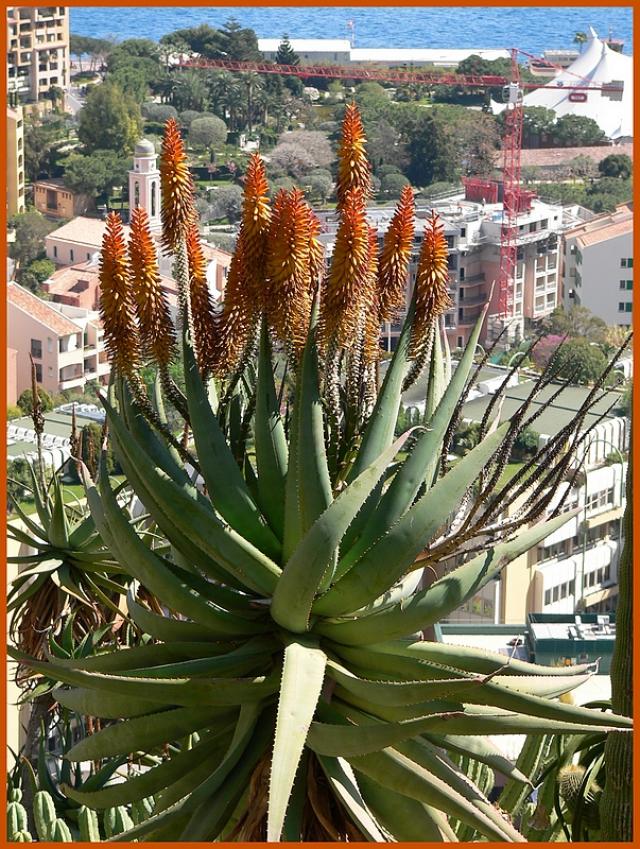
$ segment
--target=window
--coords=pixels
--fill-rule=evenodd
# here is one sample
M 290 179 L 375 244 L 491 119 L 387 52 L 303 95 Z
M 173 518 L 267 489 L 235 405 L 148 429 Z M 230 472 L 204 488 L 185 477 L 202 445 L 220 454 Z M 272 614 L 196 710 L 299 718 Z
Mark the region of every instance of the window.
M 460 233 L 460 237 L 463 238 L 467 237 L 466 236 L 466 227 L 461 227 Z
M 53 353 L 53 340 L 51 337 L 47 337 L 47 349 L 49 353 Z
M 42 341 L 35 339 L 31 339 L 31 356 L 35 358 L 42 358 Z
M 53 252 L 54 258 L 57 258 L 58 254 L 57 250 L 57 246 L 54 246 L 53 248 Z
M 91 256 L 90 252 L 88 252 L 87 251 L 86 256 L 87 261 L 90 260 Z
M 625 268 L 633 268 L 633 258 L 621 258 L 620 263 L 620 267 Z
M 151 189 L 151 215 L 153 218 L 156 214 L 156 187 L 157 185 L 155 181 L 153 181 Z
M 74 250 L 72 249 L 70 249 L 70 261 L 73 262 L 74 260 Z
M 546 590 L 544 594 L 544 605 L 547 606 L 551 604 L 551 590 Z
M 140 186 L 138 181 L 136 181 L 134 187 L 134 207 L 138 207 L 140 204 Z
M 627 310 L 625 309 L 626 305 L 625 302 L 619 302 L 618 309 L 619 312 L 624 312 Z
M 35 366 L 36 382 L 38 383 L 42 383 L 42 365 L 36 362 Z

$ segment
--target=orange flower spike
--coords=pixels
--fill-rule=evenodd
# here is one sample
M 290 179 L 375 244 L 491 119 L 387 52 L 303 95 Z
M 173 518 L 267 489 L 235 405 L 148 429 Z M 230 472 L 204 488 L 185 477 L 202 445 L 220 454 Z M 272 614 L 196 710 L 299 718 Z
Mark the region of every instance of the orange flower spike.
M 356 337 L 361 307 L 366 293 L 366 281 L 369 252 L 369 237 L 364 198 L 360 190 L 354 187 L 346 192 L 334 249 L 330 272 L 325 287 L 325 295 L 323 307 L 323 318 L 327 342 L 335 337 L 339 346 L 350 347 Z
M 100 281 L 100 311 L 104 329 L 105 346 L 113 367 L 119 374 L 127 376 L 133 373 L 140 361 L 140 345 L 135 316 L 136 308 L 131 283 L 122 221 L 117 213 L 111 213 L 107 216 L 101 251 L 99 277 Z
M 165 248 L 174 250 L 186 233 L 189 226 L 196 216 L 194 202 L 194 188 L 188 165 L 184 144 L 176 120 L 171 118 L 166 121 L 162 145 L 160 167 L 161 191 L 162 198 L 161 215 L 163 232 L 162 243 Z
M 452 306 L 448 290 L 448 252 L 444 229 L 435 213 L 432 213 L 432 218 L 426 221 L 423 242 L 419 258 L 416 279 L 416 307 L 411 339 L 410 356 L 414 356 L 419 350 L 427 331 L 438 318 Z
M 214 313 L 206 274 L 207 270 L 207 262 L 201 246 L 197 224 L 193 223 L 187 232 L 186 243 L 189 271 L 191 312 L 195 339 L 195 347 L 201 372 L 205 373 L 211 370 L 214 360 L 214 348 L 216 331 Z
M 358 108 L 353 102 L 347 105 L 343 121 L 341 138 L 338 149 L 337 209 L 342 208 L 348 189 L 359 188 L 367 198 L 371 192 L 370 165 L 367 159 L 365 147 L 366 141 L 363 125 Z
M 268 194 L 268 185 L 263 159 L 255 153 L 250 159 L 245 176 L 244 196 L 241 227 L 248 284 L 251 290 L 251 296 L 258 310 L 263 307 L 264 291 L 264 267 L 267 237 L 269 230 L 271 215 Z
M 132 282 L 139 328 L 144 354 L 154 359 L 159 365 L 167 366 L 175 354 L 176 337 L 166 298 L 162 290 L 155 245 L 149 227 L 148 213 L 142 208 L 138 207 L 131 213 L 130 228 L 130 238 L 128 248 Z
M 230 264 L 225 287 L 223 314 L 216 319 L 216 334 L 213 343 L 213 358 L 212 365 L 214 373 L 224 378 L 237 364 L 246 344 L 255 313 L 248 299 L 248 291 L 244 258 L 243 238 L 239 237 Z
M 377 229 L 369 226 L 368 243 L 367 284 L 367 299 L 364 307 L 365 311 L 364 330 L 364 350 L 365 362 L 370 363 L 375 361 L 378 356 L 381 325 L 380 312 L 380 294 L 378 288 L 378 279 L 379 265 Z
M 414 216 L 415 210 L 413 192 L 411 186 L 405 186 L 402 191 L 398 205 L 385 236 L 379 264 L 379 274 L 380 322 L 393 321 L 405 301 L 406 283 L 414 236 Z

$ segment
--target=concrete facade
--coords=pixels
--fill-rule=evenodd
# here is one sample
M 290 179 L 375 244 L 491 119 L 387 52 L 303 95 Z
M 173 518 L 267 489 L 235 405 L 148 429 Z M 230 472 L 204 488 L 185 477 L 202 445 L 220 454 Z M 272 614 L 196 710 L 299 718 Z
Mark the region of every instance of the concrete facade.
M 7 345 L 16 351 L 16 392 L 18 396 L 31 385 L 30 354 L 36 366 L 36 377 L 39 384 L 50 393 L 56 393 L 66 389 L 77 388 L 83 389 L 87 382 L 94 380 L 104 382 L 108 379 L 110 368 L 104 344 L 103 332 L 98 313 L 94 311 L 50 302 L 45 302 L 14 282 L 10 282 L 7 291 L 7 324 L 8 328 Z
M 67 7 L 21 7 L 7 7 L 7 71 L 8 91 L 17 93 L 21 101 L 39 101 L 53 86 L 63 89 L 69 87 L 70 75 L 69 44 L 69 16 Z
M 608 324 L 631 328 L 632 323 L 633 281 L 633 206 L 624 204 L 617 207 L 616 211 L 599 216 L 565 232 L 563 242 L 563 293 L 565 309 L 574 305 L 586 307 Z
M 95 200 L 88 195 L 75 193 L 66 187 L 62 179 L 50 179 L 48 180 L 39 180 L 33 184 L 33 198 L 36 209 L 45 216 L 62 219 L 69 219 L 93 210 L 95 206 Z
M 7 182 L 6 201 L 7 215 L 11 216 L 25 211 L 24 143 L 24 119 L 22 107 L 18 106 L 14 109 L 7 107 L 7 118 L 6 129 L 7 151 L 6 176 Z
M 417 205 L 414 251 L 409 271 L 405 311 L 412 293 L 425 223 L 433 209 L 440 216 L 449 247 L 449 290 L 453 305 L 445 315 L 445 324 L 451 349 L 464 347 L 484 306 L 489 300 L 492 284 L 499 276 L 500 238 L 502 219 L 502 203 L 480 203 L 469 200 L 461 192 L 426 206 Z M 529 210 L 519 215 L 518 258 L 513 295 L 513 311 L 509 331 L 511 337 L 523 337 L 525 326 L 538 321 L 551 313 L 559 303 L 559 237 L 563 224 L 563 207 L 534 199 Z M 394 212 L 393 208 L 371 208 L 367 212 L 368 223 L 378 228 L 380 246 Z M 324 230 L 321 236 L 329 258 L 333 251 L 338 224 L 335 214 L 318 213 Z M 403 314 L 401 320 L 384 329 L 387 347 L 394 348 L 400 333 Z M 498 292 L 495 286 L 489 314 L 497 310 Z M 481 341 L 486 341 L 492 330 L 487 321 L 481 335 Z

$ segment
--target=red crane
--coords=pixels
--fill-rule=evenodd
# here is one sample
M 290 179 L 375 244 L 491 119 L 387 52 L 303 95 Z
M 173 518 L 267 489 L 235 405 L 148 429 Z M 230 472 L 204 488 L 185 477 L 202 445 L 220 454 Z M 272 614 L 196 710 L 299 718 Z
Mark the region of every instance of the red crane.
M 310 77 L 402 83 L 423 83 L 431 86 L 446 85 L 468 88 L 503 87 L 503 99 L 506 103 L 503 143 L 503 212 L 501 232 L 499 273 L 496 312 L 490 317 L 493 321 L 489 331 L 494 334 L 513 320 L 515 274 L 517 262 L 518 214 L 529 204 L 534 193 L 522 191 L 520 183 L 523 116 L 522 98 L 525 89 L 559 89 L 554 81 L 543 83 L 526 83 L 521 81 L 517 56 L 524 51 L 513 48 L 511 52 L 511 79 L 498 75 L 464 75 L 453 73 L 438 73 L 402 68 L 372 68 L 360 66 L 281 65 L 270 62 L 250 62 L 222 59 L 192 58 L 176 62 L 177 67 L 284 75 L 306 78 Z M 577 79 L 575 84 L 562 86 L 563 91 L 582 92 L 585 99 L 588 91 L 601 91 L 620 92 L 620 83 L 592 85 L 589 80 L 572 74 Z

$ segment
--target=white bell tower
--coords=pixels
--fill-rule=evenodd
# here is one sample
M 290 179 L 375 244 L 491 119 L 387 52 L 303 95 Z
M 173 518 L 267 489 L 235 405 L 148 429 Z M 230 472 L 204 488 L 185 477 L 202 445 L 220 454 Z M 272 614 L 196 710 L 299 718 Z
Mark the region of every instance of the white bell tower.
M 145 209 L 148 214 L 151 232 L 159 232 L 161 228 L 160 201 L 160 173 L 157 167 L 157 156 L 153 142 L 143 139 L 136 144 L 134 154 L 133 169 L 129 171 L 129 206 L 131 211 L 139 206 Z

